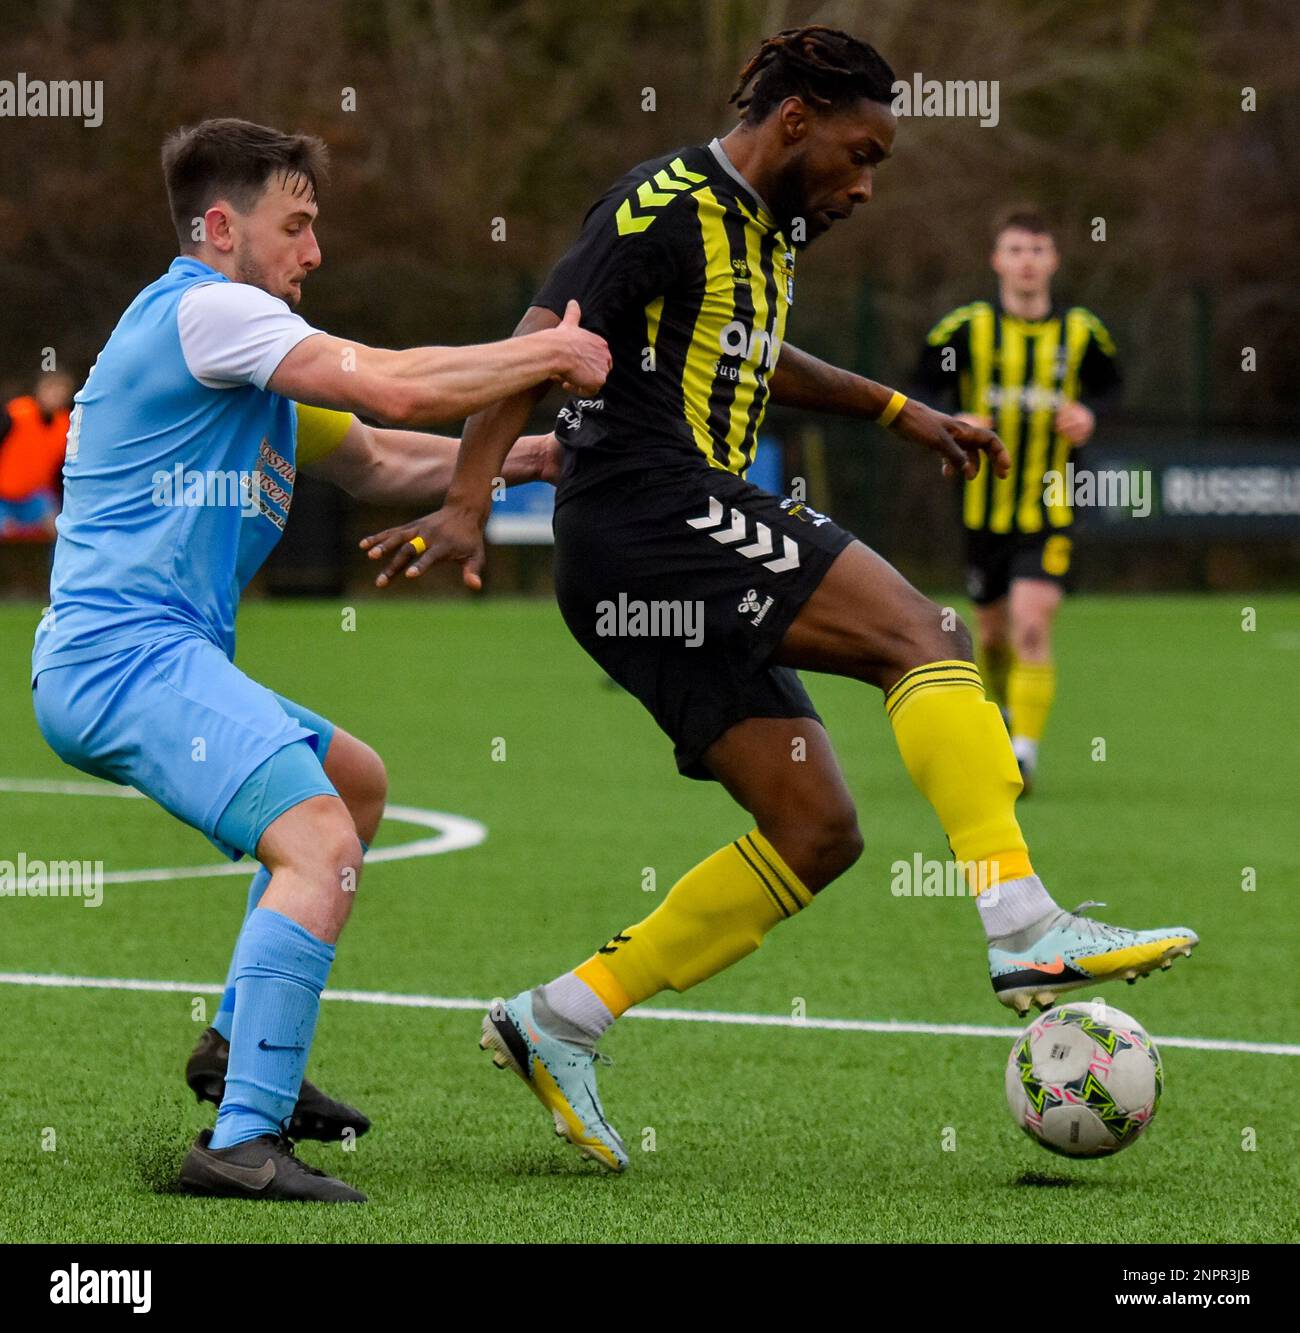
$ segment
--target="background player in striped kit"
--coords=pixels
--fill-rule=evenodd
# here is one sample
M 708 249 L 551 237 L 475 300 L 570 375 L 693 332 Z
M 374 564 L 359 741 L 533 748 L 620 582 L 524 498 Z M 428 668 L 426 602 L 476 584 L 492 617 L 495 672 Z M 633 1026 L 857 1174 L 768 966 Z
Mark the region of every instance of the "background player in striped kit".
M 1004 709 L 1027 793 L 1034 779 L 1040 741 L 1056 690 L 1050 627 L 1073 572 L 1073 517 L 1068 494 L 1048 493 L 1046 478 L 1063 477 L 1074 452 L 1092 437 L 1098 414 L 1113 406 L 1120 388 L 1114 340 L 1088 308 L 1054 304 L 1050 288 L 1060 260 L 1048 222 L 1033 208 L 1016 207 L 995 223 L 991 263 L 1000 283 L 997 301 L 978 300 L 949 312 L 930 331 L 921 357 L 920 380 L 928 392 L 950 400 L 961 420 L 997 430 L 1012 460 L 1008 476 L 995 478 L 988 469 L 964 483 L 962 510 L 966 544 L 967 591 L 976 604 L 977 660 L 992 699 Z

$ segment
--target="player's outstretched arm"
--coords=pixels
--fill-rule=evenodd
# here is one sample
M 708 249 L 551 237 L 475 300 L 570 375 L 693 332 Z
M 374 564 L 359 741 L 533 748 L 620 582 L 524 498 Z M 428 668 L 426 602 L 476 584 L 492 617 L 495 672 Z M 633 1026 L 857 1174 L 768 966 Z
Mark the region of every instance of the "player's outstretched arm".
M 998 476 L 1008 475 L 1010 459 L 1001 441 L 992 431 L 939 412 L 871 380 L 833 366 L 787 343 L 783 348 L 771 380 L 771 400 L 782 405 L 881 422 L 896 433 L 942 455 L 944 475 L 977 476 L 982 453 L 987 453 Z
M 381 588 L 403 570 L 408 578 L 417 577 L 434 563 L 447 561 L 461 564 L 465 583 L 475 591 L 481 588 L 481 572 L 484 561 L 483 532 L 490 508 L 493 479 L 501 473 L 502 463 L 546 386 L 537 384 L 496 402 L 467 421 L 452 480 L 442 509 L 421 519 L 365 538 L 361 544 L 372 560 L 387 560 L 375 583 Z M 543 307 L 530 307 L 516 329 L 515 338 L 521 340 L 558 325 L 558 316 Z
M 358 412 L 394 425 L 420 425 L 465 417 L 532 387 L 557 380 L 576 393 L 594 393 L 602 386 L 610 365 L 608 348 L 602 337 L 581 328 L 578 303 L 571 303 L 563 320 L 496 343 L 464 347 L 427 347 L 396 351 L 368 347 L 320 333 L 302 340 L 284 357 L 267 384 L 271 390 L 299 402 Z
M 309 471 L 335 484 L 359 500 L 379 504 L 406 504 L 436 506 L 441 503 L 451 482 L 461 441 L 457 438 L 419 432 L 373 427 L 353 417 L 344 437 L 327 455 L 306 465 Z M 558 445 L 553 434 L 524 436 L 516 441 L 504 461 L 500 474 L 508 487 L 537 480 L 554 480 Z

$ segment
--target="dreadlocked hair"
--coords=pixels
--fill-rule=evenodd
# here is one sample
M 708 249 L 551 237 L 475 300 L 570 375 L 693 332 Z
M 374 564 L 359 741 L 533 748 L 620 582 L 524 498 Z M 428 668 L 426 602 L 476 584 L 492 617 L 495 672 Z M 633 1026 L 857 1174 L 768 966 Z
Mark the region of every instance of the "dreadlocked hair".
M 784 30 L 766 40 L 740 72 L 738 85 L 728 101 L 735 103 L 748 124 L 758 124 L 787 97 L 798 96 L 811 105 L 827 110 L 841 107 L 862 98 L 889 104 L 893 99 L 895 77 L 891 68 L 874 48 L 844 32 L 821 24 Z M 743 95 L 753 83 L 748 96 Z

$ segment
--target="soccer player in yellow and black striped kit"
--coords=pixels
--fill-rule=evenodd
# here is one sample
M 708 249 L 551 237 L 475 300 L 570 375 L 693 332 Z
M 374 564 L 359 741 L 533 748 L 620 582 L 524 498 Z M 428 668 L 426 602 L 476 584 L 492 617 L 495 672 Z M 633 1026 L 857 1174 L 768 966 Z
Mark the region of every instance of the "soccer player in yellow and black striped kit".
M 565 1137 L 608 1168 L 622 1170 L 628 1157 L 596 1094 L 595 1044 L 616 1017 L 659 992 L 688 989 L 742 959 L 855 861 L 864 845 L 844 776 L 796 668 L 835 673 L 879 687 L 905 768 L 934 809 L 956 859 L 967 867 L 989 943 L 990 974 L 997 998 L 1020 1011 L 1073 988 L 1151 970 L 1196 943 L 1189 930 L 1127 931 L 1060 910 L 1034 872 L 1014 811 L 1021 784 L 1004 726 L 970 659 L 970 636 L 850 533 L 802 502 L 766 494 L 743 479 L 767 400 L 879 422 L 974 478 L 983 456 L 1000 471 L 1008 460 L 995 436 L 801 352 L 786 340 L 797 250 L 870 198 L 874 172 L 893 147 L 892 71 L 872 48 L 839 31 L 810 26 L 765 41 L 734 93 L 744 118 L 725 138 L 677 150 L 635 168 L 603 194 L 518 328 L 551 327 L 572 300 L 609 343 L 614 365 L 600 395 L 567 403 L 557 429 L 566 453 L 554 517 L 557 600 L 570 631 L 603 668 L 642 702 L 674 743 L 681 773 L 721 783 L 756 824 L 684 874 L 656 910 L 553 980 L 491 1005 L 480 1044 L 527 1082 Z M 378 582 L 418 574 L 436 560 L 458 561 L 476 586 L 493 475 L 537 399 L 524 393 L 470 420 L 449 497 L 441 512 L 367 540 L 387 563 Z M 647 636 L 609 622 L 608 607 L 700 607 L 704 634 Z M 931 959 L 907 974 L 923 989 Z
M 996 301 L 978 300 L 947 313 L 929 333 L 921 360 L 920 378 L 927 391 L 954 399 L 961 420 L 998 431 L 1012 463 L 1006 477 L 994 477 L 988 468 L 964 484 L 962 514 L 965 531 L 967 591 L 976 605 L 978 663 L 991 698 L 1004 710 L 1027 793 L 1034 779 L 1039 745 L 1055 693 L 1056 677 L 1050 638 L 1052 622 L 1073 573 L 1073 516 L 1064 484 L 1072 454 L 1092 436 L 1098 413 L 1112 406 L 1118 394 L 1119 376 L 1113 339 L 1097 317 L 1083 306 L 1061 307 L 1053 303 L 1050 283 L 1060 261 L 1049 226 L 1036 210 L 1021 207 L 1005 213 L 995 227 L 991 262 L 1000 286 Z

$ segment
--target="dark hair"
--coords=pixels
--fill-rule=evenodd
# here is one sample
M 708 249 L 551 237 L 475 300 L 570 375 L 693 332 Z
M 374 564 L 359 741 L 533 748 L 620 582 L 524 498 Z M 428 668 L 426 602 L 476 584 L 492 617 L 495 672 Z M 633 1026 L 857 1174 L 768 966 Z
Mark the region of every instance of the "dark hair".
M 893 101 L 894 72 L 874 48 L 842 31 L 821 24 L 785 30 L 766 40 L 740 72 L 738 84 L 729 101 L 736 103 L 747 123 L 756 125 L 789 96 L 799 96 L 808 104 L 824 109 L 840 108 L 863 98 L 888 104 Z M 752 80 L 753 86 L 748 97 L 742 96 Z
M 1038 235 L 1053 236 L 1053 231 L 1044 214 L 1032 205 L 1020 204 L 1003 210 L 994 220 L 992 238 L 995 245 L 1003 232 L 1013 229 L 1021 230 Z
M 322 139 L 306 134 L 285 134 L 272 128 L 233 118 L 217 118 L 171 132 L 163 143 L 161 157 L 170 210 L 182 251 L 193 249 L 196 244 L 192 231 L 194 219 L 202 216 L 216 199 L 225 198 L 243 214 L 252 211 L 272 176 L 280 176 L 288 183 L 299 180 L 294 189 L 314 201 L 328 170 L 328 150 Z

